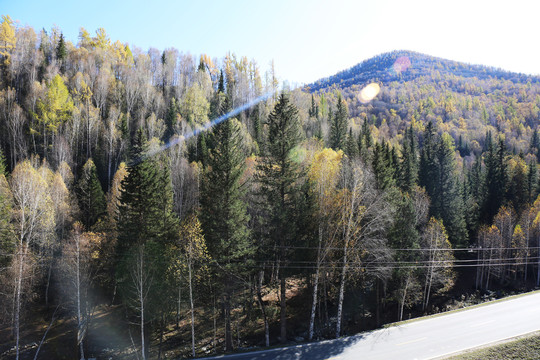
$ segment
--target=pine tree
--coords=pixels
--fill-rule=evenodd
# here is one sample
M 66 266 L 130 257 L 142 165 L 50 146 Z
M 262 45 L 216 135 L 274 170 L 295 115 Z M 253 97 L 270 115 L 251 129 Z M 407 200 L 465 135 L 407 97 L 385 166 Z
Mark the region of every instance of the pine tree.
M 531 204 L 533 203 L 537 196 L 538 176 L 537 164 L 535 161 L 531 161 L 528 167 L 527 177 L 528 187 L 527 191 L 528 195 L 528 203 Z
M 394 185 L 393 170 L 391 162 L 391 157 L 388 148 L 388 146 L 385 142 L 381 143 L 377 142 L 374 147 L 373 152 L 371 163 L 375 179 L 376 188 L 379 190 L 383 190 L 388 188 L 393 185 Z
M 160 161 L 146 156 L 147 144 L 143 129 L 139 129 L 136 134 L 131 154 L 132 162 L 128 169 L 128 173 L 122 181 L 117 225 L 118 229 L 118 236 L 116 248 L 116 277 L 120 292 L 126 305 L 140 317 L 141 339 L 143 345 L 143 358 L 146 358 L 144 347 L 146 342 L 145 323 L 152 320 L 157 313 L 161 312 L 167 298 L 171 296 L 168 272 L 171 267 L 170 248 L 178 235 L 178 222 L 173 212 L 173 196 L 170 175 L 166 161 Z
M 308 111 L 309 117 L 319 119 L 319 115 L 318 106 L 315 101 L 314 96 L 312 93 L 311 102 L 311 106 L 309 110 Z
M 175 127 L 177 122 L 178 108 L 176 101 L 174 97 L 172 97 L 169 104 L 165 118 L 165 124 L 166 128 L 161 141 L 168 142 L 175 132 Z
M 290 101 L 288 94 L 282 93 L 268 119 L 268 136 L 264 156 L 259 167 L 260 172 L 261 192 L 265 195 L 270 211 L 267 221 L 271 240 L 278 249 L 277 257 L 281 263 L 280 280 L 280 291 L 281 295 L 280 312 L 281 342 L 286 342 L 286 281 L 287 273 L 284 267 L 287 262 L 288 253 L 286 249 L 295 237 L 294 210 L 294 195 L 297 191 L 296 184 L 300 174 L 297 165 L 289 156 L 291 152 L 297 145 L 301 139 L 300 126 L 297 109 Z
M 416 139 L 412 125 L 406 132 L 403 143 L 403 147 L 400 166 L 400 176 L 399 181 L 401 189 L 405 192 L 410 192 L 418 182 L 418 167 L 417 148 Z
M 347 135 L 348 123 L 348 118 L 346 106 L 340 94 L 338 96 L 338 101 L 336 111 L 332 119 L 330 131 L 330 147 L 336 150 L 342 149 L 342 150 L 346 148 Z
M 420 186 L 424 187 L 430 196 L 435 192 L 437 171 L 436 156 L 436 142 L 437 144 L 436 134 L 432 122 L 429 122 L 426 127 L 423 135 L 424 141 L 420 156 L 419 171 L 419 177 L 418 181 Z
M 394 201 L 396 209 L 394 216 L 394 222 L 389 232 L 388 237 L 390 247 L 395 249 L 394 261 L 401 263 L 414 263 L 420 259 L 420 252 L 416 251 L 410 251 L 419 248 L 420 236 L 417 228 L 415 211 L 413 202 L 411 198 L 408 194 L 404 195 L 398 192 Z M 399 305 L 398 320 L 402 320 L 405 307 L 414 303 L 419 300 L 419 294 L 418 271 L 413 267 L 396 267 L 393 271 L 392 280 L 390 284 L 390 289 Z
M 100 217 L 106 213 L 106 201 L 105 196 L 98 178 L 96 167 L 92 159 L 88 159 L 83 167 L 81 176 L 77 184 L 77 192 L 82 219 L 82 222 L 86 229 L 90 229 L 97 221 Z
M 432 201 L 431 212 L 433 216 L 443 220 L 451 242 L 456 246 L 461 246 L 466 245 L 467 234 L 466 233 L 466 225 L 464 216 L 463 199 L 459 184 L 456 175 L 455 149 L 453 145 L 453 139 L 445 132 L 439 139 L 436 151 L 436 168 L 434 193 L 429 193 Z
M 358 144 L 354 136 L 353 137 L 352 129 L 349 129 L 349 134 L 346 141 L 345 152 L 350 159 L 353 159 L 359 156 L 359 153 Z
M 526 205 L 527 207 L 529 196 L 529 187 L 527 175 L 527 172 L 524 160 L 521 157 L 515 160 L 515 164 L 511 172 L 511 177 L 509 182 L 508 193 L 508 199 L 512 204 L 514 210 L 519 218 Z
M 210 255 L 216 260 L 225 271 L 220 271 L 214 275 L 219 278 L 223 288 L 223 300 L 226 329 L 225 338 L 226 351 L 232 350 L 231 312 L 232 295 L 237 276 L 241 276 L 244 270 L 242 266 L 250 259 L 254 249 L 251 243 L 251 238 L 247 224 L 249 220 L 245 198 L 245 188 L 242 180 L 245 170 L 245 151 L 242 146 L 240 123 L 235 119 L 230 119 L 219 124 L 213 129 L 212 136 L 215 147 L 210 150 L 202 182 L 201 197 L 201 220 L 205 237 Z M 225 105 L 223 111 L 228 111 Z
M 67 55 L 67 51 L 64 38 L 63 33 L 61 33 L 60 36 L 56 50 L 56 57 L 59 61 L 63 62 L 66 59 Z
M 530 142 L 529 152 L 537 157 L 537 161 L 540 161 L 540 140 L 538 135 L 538 131 L 536 128 L 533 132 Z
M 177 222 L 172 212 L 172 187 L 167 166 L 158 163 L 156 159 L 145 157 L 147 149 L 147 142 L 143 131 L 139 128 L 132 149 L 132 163 L 128 168 L 128 174 L 122 182 L 122 189 L 120 197 L 118 226 L 119 236 L 118 243 L 119 249 L 124 250 L 134 245 L 143 244 L 147 241 L 164 242 L 173 241 L 176 234 Z
M 363 145 L 364 143 L 366 149 L 372 148 L 373 144 L 373 137 L 372 139 L 371 129 L 367 119 L 366 117 L 362 125 L 361 135 L 363 138 Z
M 465 178 L 463 196 L 464 212 L 468 235 L 469 239 L 474 239 L 477 237 L 477 233 L 480 223 L 480 217 L 479 215 L 480 207 L 483 201 L 483 177 L 481 162 L 481 157 L 476 157 L 472 167 L 466 174 Z
M 507 189 L 507 175 L 506 152 L 505 144 L 503 139 L 499 139 L 497 148 L 493 145 L 493 141 L 488 143 L 488 149 L 486 153 L 484 162 L 486 167 L 485 184 L 484 183 L 485 193 L 484 200 L 482 205 L 481 218 L 483 223 L 490 223 L 500 207 L 503 205 Z

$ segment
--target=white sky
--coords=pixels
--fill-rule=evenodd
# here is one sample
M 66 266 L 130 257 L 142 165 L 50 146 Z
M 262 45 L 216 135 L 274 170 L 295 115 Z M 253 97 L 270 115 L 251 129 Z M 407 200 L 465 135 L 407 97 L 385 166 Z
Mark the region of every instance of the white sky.
M 257 61 L 263 73 L 273 58 L 279 78 L 293 83 L 308 83 L 350 67 L 370 57 L 387 51 L 405 49 L 454 60 L 499 67 L 507 70 L 540 75 L 540 1 L 529 0 L 499 1 L 455 0 L 451 1 L 393 0 L 356 1 L 352 0 L 278 0 L 268 1 L 246 0 L 224 1 L 215 0 L 199 1 L 171 0 L 97 0 L 86 2 L 67 0 L 0 0 L 0 14 L 8 14 L 22 25 L 28 24 L 38 31 L 42 28 L 49 29 L 55 24 L 62 29 L 67 39 L 76 43 L 79 27 L 84 26 L 91 34 L 99 27 L 104 27 L 112 39 L 133 44 L 145 50 L 152 46 L 162 50 L 170 46 L 197 55 L 203 53 L 220 58 L 230 51 Z

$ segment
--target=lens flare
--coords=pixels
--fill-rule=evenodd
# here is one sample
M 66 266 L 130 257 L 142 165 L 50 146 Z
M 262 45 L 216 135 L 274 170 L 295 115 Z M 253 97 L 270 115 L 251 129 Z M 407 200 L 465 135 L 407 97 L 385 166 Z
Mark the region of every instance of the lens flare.
M 133 166 L 139 163 L 145 159 L 156 155 L 157 154 L 194 136 L 196 136 L 200 133 L 209 129 L 216 125 L 229 119 L 267 99 L 274 94 L 273 92 L 269 92 L 264 94 L 249 102 L 234 109 L 228 113 L 221 116 L 213 120 L 208 122 L 202 126 L 192 131 L 182 135 L 176 138 L 161 146 L 157 149 L 152 151 L 147 152 L 143 157 L 134 161 Z
M 408 56 L 401 56 L 401 57 L 397 58 L 394 64 L 393 63 L 393 68 L 396 73 L 399 74 L 405 71 L 411 66 L 411 62 Z
M 362 89 L 359 95 L 359 100 L 364 104 L 369 102 L 375 98 L 378 94 L 380 91 L 380 86 L 376 83 L 370 83 Z

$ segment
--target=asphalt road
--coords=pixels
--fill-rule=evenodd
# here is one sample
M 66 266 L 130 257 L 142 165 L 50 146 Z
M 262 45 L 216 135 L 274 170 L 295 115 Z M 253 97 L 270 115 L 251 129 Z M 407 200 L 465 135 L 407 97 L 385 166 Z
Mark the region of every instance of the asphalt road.
M 244 360 L 249 359 L 267 360 L 272 359 L 311 359 L 315 360 L 388 359 L 433 359 L 457 352 L 540 330 L 540 293 L 537 292 L 513 299 L 436 317 L 429 318 L 353 336 L 333 340 L 241 354 L 213 357 L 208 359 Z

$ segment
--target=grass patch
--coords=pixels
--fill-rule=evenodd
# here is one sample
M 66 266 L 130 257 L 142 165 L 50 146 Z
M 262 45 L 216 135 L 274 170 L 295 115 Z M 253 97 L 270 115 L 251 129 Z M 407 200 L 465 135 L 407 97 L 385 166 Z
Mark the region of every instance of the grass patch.
M 535 333 L 524 336 L 512 341 L 506 342 L 492 346 L 467 351 L 463 353 L 447 358 L 447 360 L 482 360 L 486 359 L 495 360 L 509 360 L 540 359 L 540 332 L 535 332 Z

